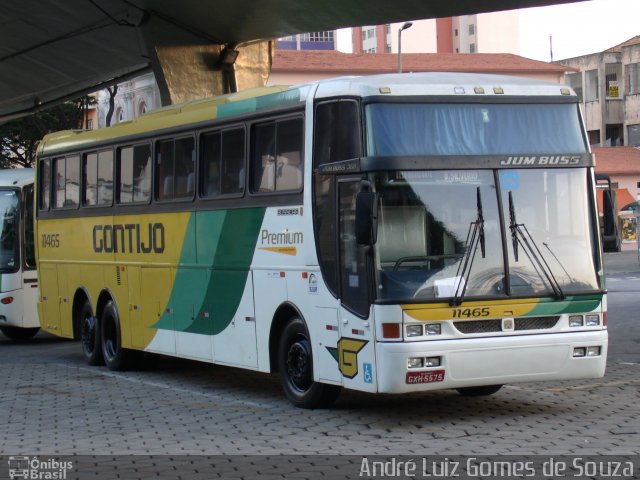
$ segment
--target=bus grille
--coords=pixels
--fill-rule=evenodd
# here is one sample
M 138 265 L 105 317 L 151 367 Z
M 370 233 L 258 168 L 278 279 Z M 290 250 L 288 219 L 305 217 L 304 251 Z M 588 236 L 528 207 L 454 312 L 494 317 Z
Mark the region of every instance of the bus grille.
M 456 329 L 463 334 L 472 334 L 498 332 L 502 331 L 502 319 L 491 319 L 489 320 L 479 320 L 459 321 L 453 322 Z M 548 316 L 544 317 L 523 317 L 515 318 L 515 331 L 550 329 L 556 325 L 560 317 L 558 316 Z

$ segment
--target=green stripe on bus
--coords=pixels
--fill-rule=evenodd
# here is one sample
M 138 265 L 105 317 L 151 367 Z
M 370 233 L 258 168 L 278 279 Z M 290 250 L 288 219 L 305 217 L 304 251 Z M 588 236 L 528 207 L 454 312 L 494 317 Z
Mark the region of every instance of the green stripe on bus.
M 598 293 L 598 295 L 578 296 L 568 296 L 564 301 L 557 301 L 554 299 L 541 299 L 531 311 L 526 316 L 543 315 L 551 315 L 589 312 L 599 307 L 602 301 L 603 295 Z
M 190 305 L 191 311 L 174 311 L 173 315 L 164 313 L 154 328 L 210 335 L 216 335 L 225 329 L 231 322 L 237 310 L 244 291 L 259 232 L 266 209 L 262 208 L 199 212 L 192 214 L 184 241 L 180 264 L 184 264 L 183 259 L 191 257 L 193 245 L 198 245 L 198 266 L 211 267 L 206 269 L 198 268 L 179 267 L 168 305 Z M 209 315 L 202 315 L 205 311 Z

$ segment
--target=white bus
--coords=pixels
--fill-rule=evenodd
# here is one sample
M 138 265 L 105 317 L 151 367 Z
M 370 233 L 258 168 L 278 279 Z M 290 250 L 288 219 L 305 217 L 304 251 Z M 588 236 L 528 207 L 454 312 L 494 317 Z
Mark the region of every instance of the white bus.
M 37 311 L 38 288 L 34 240 L 34 169 L 8 169 L 0 171 L 0 211 L 2 218 L 0 225 L 0 331 L 9 338 L 18 340 L 32 338 L 40 329 Z
M 127 123 L 95 132 L 62 132 L 44 137 L 39 154 L 37 239 L 41 293 L 39 305 L 42 327 L 53 334 L 80 339 L 87 362 L 125 369 L 141 350 L 280 374 L 285 394 L 295 405 L 310 408 L 330 404 L 342 387 L 369 392 L 398 393 L 452 388 L 469 395 L 491 394 L 504 383 L 601 377 L 604 373 L 607 349 L 606 305 L 591 155 L 574 93 L 565 86 L 502 76 L 441 73 L 339 78 L 292 88 L 266 88 L 162 109 Z

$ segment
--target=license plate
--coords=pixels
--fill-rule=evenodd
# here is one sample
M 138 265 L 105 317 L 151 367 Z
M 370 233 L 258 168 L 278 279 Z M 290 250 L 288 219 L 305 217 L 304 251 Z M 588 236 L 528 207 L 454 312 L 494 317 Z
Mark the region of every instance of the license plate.
M 444 381 L 445 375 L 445 370 L 434 370 L 432 371 L 427 371 L 407 372 L 406 377 L 406 384 L 418 384 L 440 382 Z

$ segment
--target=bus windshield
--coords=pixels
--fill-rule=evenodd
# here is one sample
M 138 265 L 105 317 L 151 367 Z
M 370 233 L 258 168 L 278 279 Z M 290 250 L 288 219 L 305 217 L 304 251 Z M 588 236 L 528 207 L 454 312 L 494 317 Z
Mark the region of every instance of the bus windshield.
M 457 104 L 375 103 L 366 106 L 367 136 L 367 152 L 368 156 L 459 155 L 541 154 L 574 153 L 587 153 L 587 147 L 582 132 L 576 104 Z
M 14 190 L 0 190 L 0 212 L 2 216 L 0 224 L 0 272 L 14 271 L 19 267 L 18 254 L 18 221 L 19 217 L 18 213 L 19 199 L 17 192 Z
M 500 170 L 498 176 L 491 170 L 404 171 L 374 173 L 369 176 L 380 198 L 377 241 L 375 248 L 378 299 L 427 301 L 441 298 L 466 297 L 537 296 L 555 295 L 558 289 L 563 293 L 591 292 L 599 288 L 593 256 L 594 249 L 588 212 L 587 169 L 562 169 Z M 522 234 L 514 240 L 510 223 L 511 213 Z M 497 193 L 501 191 L 502 216 Z M 474 231 L 480 241 L 473 242 Z M 512 200 L 510 209 L 508 200 L 509 192 Z M 505 263 L 504 249 L 509 252 Z

